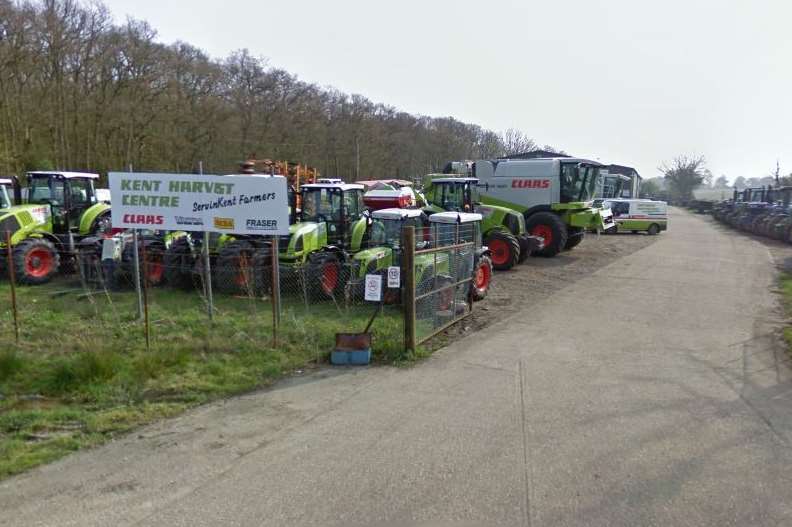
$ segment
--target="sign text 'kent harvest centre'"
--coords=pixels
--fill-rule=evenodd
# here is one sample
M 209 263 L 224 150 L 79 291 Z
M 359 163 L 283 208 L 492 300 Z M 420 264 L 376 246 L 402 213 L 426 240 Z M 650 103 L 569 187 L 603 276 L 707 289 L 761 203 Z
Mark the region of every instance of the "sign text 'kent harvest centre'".
M 288 235 L 289 208 L 286 179 L 280 176 L 243 175 L 223 176 L 210 175 L 110 172 L 109 179 L 111 196 L 113 228 L 125 228 L 224 232 L 236 234 Z

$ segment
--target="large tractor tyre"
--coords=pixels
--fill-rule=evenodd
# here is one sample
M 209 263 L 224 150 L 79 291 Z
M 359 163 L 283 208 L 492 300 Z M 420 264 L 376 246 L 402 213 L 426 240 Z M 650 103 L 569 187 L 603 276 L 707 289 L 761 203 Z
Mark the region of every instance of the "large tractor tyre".
M 251 294 L 255 292 L 255 282 L 253 260 L 255 249 L 249 242 L 242 240 L 236 240 L 226 243 L 221 249 L 214 266 L 213 273 L 218 290 L 223 293 L 232 294 Z
M 544 248 L 536 254 L 545 257 L 555 257 L 566 246 L 568 237 L 567 227 L 560 217 L 551 212 L 537 212 L 526 219 L 526 227 L 529 233 L 535 235 L 542 237 L 544 240 Z
M 497 270 L 508 270 L 519 263 L 520 253 L 520 244 L 517 238 L 510 233 L 496 230 L 491 232 L 483 242 L 490 250 L 493 267 Z
M 346 281 L 346 274 L 345 269 L 342 263 L 336 255 L 332 253 L 325 253 L 314 257 L 309 265 L 307 282 L 309 295 L 317 299 L 327 299 L 342 296 Z
M 196 259 L 191 246 L 188 240 L 183 237 L 174 241 L 166 251 L 163 260 L 165 280 L 167 284 L 173 287 L 183 289 L 190 289 L 195 286 L 194 279 L 194 270 Z
M 58 271 L 60 264 L 60 257 L 53 243 L 43 238 L 31 238 L 21 242 L 14 247 L 12 252 L 16 282 L 24 284 L 37 285 L 49 282 Z
M 272 249 L 268 246 L 257 249 L 254 253 L 252 262 L 254 275 L 254 285 L 256 293 L 260 295 L 271 295 L 272 291 L 272 272 L 273 268 L 272 253 Z M 283 292 L 283 287 L 280 291 Z
M 488 256 L 483 256 L 478 259 L 473 279 L 472 288 L 472 296 L 474 301 L 479 301 L 484 299 L 487 295 L 491 284 L 492 274 L 492 262 Z
M 148 239 L 144 238 L 138 240 L 138 248 L 139 268 L 142 286 L 145 279 L 145 285 L 152 287 L 156 287 L 162 285 L 165 280 L 165 268 L 164 263 L 165 247 L 162 241 L 155 239 Z M 121 267 L 122 275 L 128 279 L 131 285 L 135 281 L 134 277 L 135 270 L 134 243 L 127 243 L 122 252 Z
M 564 247 L 565 250 L 571 250 L 582 242 L 585 236 L 585 229 L 578 227 L 568 227 L 568 237 L 566 243 Z
M 656 224 L 651 224 L 648 229 L 647 231 L 648 235 L 657 235 L 660 231 L 660 227 Z

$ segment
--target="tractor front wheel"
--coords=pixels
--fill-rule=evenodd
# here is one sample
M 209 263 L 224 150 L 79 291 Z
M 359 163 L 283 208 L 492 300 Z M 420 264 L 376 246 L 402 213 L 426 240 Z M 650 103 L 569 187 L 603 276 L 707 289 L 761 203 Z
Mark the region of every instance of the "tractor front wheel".
M 492 266 L 497 270 L 508 270 L 518 264 L 520 257 L 520 244 L 517 238 L 510 233 L 496 230 L 491 232 L 486 238 L 484 243 L 490 250 L 492 262 Z
M 334 298 L 343 291 L 346 282 L 344 268 L 342 263 L 336 255 L 332 253 L 326 253 L 314 257 L 309 265 L 308 278 L 309 293 L 316 298 Z
M 476 301 L 483 300 L 487 295 L 490 287 L 492 276 L 492 262 L 488 256 L 482 256 L 478 260 L 475 272 L 473 278 L 473 300 Z
M 651 224 L 647 232 L 650 235 L 657 235 L 659 232 L 659 226 L 656 224 Z
M 554 257 L 566 246 L 568 237 L 567 226 L 558 215 L 551 212 L 537 212 L 526 219 L 526 227 L 529 233 L 542 237 L 544 240 L 544 248 L 536 254 L 539 256 L 550 257 Z
M 15 276 L 19 283 L 31 285 L 37 285 L 49 282 L 57 272 L 60 264 L 60 257 L 53 243 L 45 239 L 32 238 L 22 241 L 13 248 L 13 256 Z

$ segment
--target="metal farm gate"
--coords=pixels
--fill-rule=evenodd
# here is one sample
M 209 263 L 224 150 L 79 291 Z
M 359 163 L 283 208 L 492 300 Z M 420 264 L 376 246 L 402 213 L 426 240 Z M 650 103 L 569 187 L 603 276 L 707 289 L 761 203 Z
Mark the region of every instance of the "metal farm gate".
M 423 229 L 406 227 L 403 232 L 403 242 L 404 252 L 403 269 L 405 296 L 404 302 L 405 318 L 405 348 L 413 350 L 419 345 L 470 314 L 472 309 L 472 285 L 478 232 L 475 224 L 435 224 Z

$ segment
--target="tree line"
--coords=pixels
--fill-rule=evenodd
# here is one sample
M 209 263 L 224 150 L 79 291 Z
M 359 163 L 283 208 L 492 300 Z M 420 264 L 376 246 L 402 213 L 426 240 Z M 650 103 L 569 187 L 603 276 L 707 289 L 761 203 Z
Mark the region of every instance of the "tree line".
M 117 25 L 105 5 L 74 0 L 0 1 L 0 173 L 17 173 L 34 169 L 66 169 L 102 172 L 132 167 L 137 171 L 194 172 L 201 161 L 207 173 L 233 172 L 248 155 L 304 163 L 318 168 L 324 175 L 353 180 L 389 177 L 406 178 L 438 170 L 450 159 L 490 158 L 539 147 L 521 131 L 510 130 L 502 134 L 448 117 L 430 117 L 402 112 L 391 106 L 309 83 L 242 49 L 218 60 L 187 43 L 160 44 L 155 30 L 145 21 L 131 19 Z

